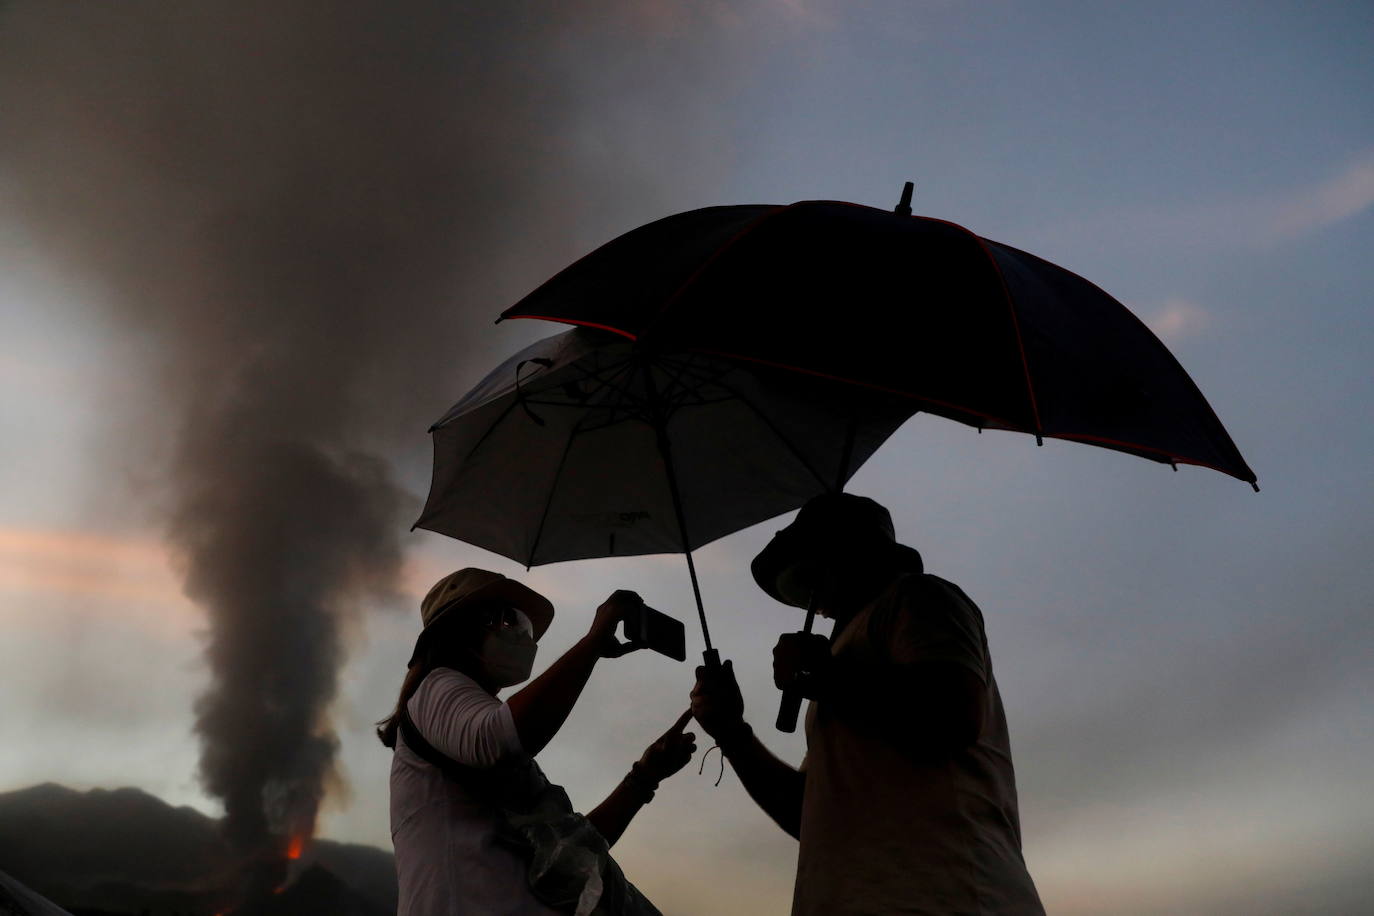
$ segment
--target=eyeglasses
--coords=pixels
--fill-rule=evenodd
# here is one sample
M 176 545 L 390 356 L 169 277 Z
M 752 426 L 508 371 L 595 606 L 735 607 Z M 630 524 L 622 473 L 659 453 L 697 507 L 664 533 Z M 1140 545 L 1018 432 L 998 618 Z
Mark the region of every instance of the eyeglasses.
M 531 638 L 535 637 L 533 624 L 529 617 L 517 608 L 511 607 L 496 607 L 487 612 L 485 623 L 487 627 L 507 632 L 519 632 Z

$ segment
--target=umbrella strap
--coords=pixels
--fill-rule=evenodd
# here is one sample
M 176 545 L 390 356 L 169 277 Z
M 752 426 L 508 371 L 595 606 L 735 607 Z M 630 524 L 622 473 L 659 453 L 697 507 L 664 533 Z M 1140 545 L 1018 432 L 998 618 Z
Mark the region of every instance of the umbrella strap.
M 718 787 L 723 778 L 725 767 L 725 760 L 724 753 L 718 744 L 713 744 L 703 755 L 701 759 L 698 773 L 703 776 L 705 766 L 711 752 L 714 751 L 720 751 L 719 758 L 719 770 L 718 775 L 713 785 Z

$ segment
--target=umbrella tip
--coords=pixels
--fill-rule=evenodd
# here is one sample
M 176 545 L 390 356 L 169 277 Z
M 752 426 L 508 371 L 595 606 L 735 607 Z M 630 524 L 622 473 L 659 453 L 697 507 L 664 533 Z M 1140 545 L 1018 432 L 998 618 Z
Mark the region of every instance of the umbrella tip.
M 894 213 L 908 216 L 912 214 L 911 202 L 914 189 L 914 182 L 908 180 L 904 185 L 899 203 L 894 209 Z

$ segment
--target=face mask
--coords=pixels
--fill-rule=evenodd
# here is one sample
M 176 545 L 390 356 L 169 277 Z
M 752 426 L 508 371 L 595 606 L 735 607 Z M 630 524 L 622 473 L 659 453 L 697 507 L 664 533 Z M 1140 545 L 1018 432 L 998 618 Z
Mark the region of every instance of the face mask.
M 532 636 L 519 630 L 500 629 L 487 632 L 477 658 L 493 685 L 500 687 L 510 686 L 527 680 L 530 675 L 538 646 Z

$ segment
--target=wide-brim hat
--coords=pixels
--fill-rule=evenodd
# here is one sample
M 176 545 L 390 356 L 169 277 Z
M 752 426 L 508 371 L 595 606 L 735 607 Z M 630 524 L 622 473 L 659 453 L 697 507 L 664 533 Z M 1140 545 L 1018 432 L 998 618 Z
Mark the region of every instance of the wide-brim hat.
M 431 632 L 440 621 L 451 621 L 453 616 L 489 605 L 494 602 L 506 604 L 523 612 L 532 622 L 535 640 L 543 636 L 554 618 L 554 607 L 548 599 L 521 583 L 498 573 L 478 568 L 464 568 L 445 576 L 432 587 L 421 602 L 421 615 L 423 630 L 417 644 L 417 653 L 426 633 Z
M 814 559 L 818 552 L 842 548 L 847 551 L 871 551 L 875 559 L 888 562 L 895 568 L 914 573 L 923 572 L 923 562 L 918 551 L 897 542 L 891 516 L 887 509 L 872 499 L 847 493 L 828 493 L 813 498 L 802 507 L 793 522 L 778 532 L 752 562 L 751 571 L 756 582 L 763 591 L 781 603 L 798 606 L 781 595 L 776 588 L 778 576 L 786 569 L 801 560 Z

